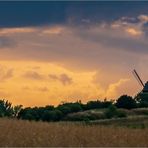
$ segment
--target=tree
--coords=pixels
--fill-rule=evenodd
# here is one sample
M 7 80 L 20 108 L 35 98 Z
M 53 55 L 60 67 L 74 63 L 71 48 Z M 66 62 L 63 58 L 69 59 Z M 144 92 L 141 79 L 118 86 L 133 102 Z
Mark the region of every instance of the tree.
M 86 107 L 88 109 L 93 109 L 102 108 L 102 102 L 98 100 L 96 101 L 91 101 L 87 102 Z
M 7 100 L 8 101 L 2 100 L 0 100 L 0 117 L 6 117 L 4 116 L 11 117 L 13 114 L 13 108 L 11 103 Z
M 96 100 L 97 101 L 92 101 L 86 102 L 88 103 L 84 106 L 86 106 L 85 109 L 85 110 L 94 109 L 106 108 L 110 106 L 111 104 L 112 106 L 112 101 L 107 101 L 105 98 L 104 101 Z
M 62 112 L 58 110 L 48 111 L 50 110 L 45 110 L 43 114 L 42 119 L 44 121 L 59 121 L 63 116 Z
M 53 110 L 54 110 L 54 106 L 50 105 L 47 105 L 43 108 L 46 110 L 50 110 L 48 111 Z
M 28 107 L 26 108 L 20 110 L 22 111 L 19 112 L 17 117 L 20 119 L 34 120 L 39 120 L 40 119 L 38 114 L 37 111 L 37 107 L 32 108 Z
M 62 112 L 62 113 L 66 115 L 66 114 L 71 113 L 71 108 L 67 106 L 61 105 L 56 108 Z
M 76 103 L 67 103 L 61 104 L 56 108 L 61 111 L 65 114 L 71 113 L 75 112 L 82 111 L 82 108 L 80 103 L 78 102 L 74 102 Z
M 136 108 L 136 102 L 131 96 L 123 95 L 121 96 L 117 99 L 117 100 L 115 104 L 118 108 L 122 108 L 129 109 Z
M 82 111 L 82 108 L 80 104 L 76 102 L 77 103 L 73 103 L 69 104 L 71 111 L 72 112 L 77 112 Z
M 17 117 L 23 106 L 21 105 L 17 105 L 13 107 L 13 116 L 16 117 Z
M 102 108 L 106 108 L 110 107 L 113 103 L 113 100 L 107 101 L 107 99 L 104 99 L 104 101 L 102 101 Z

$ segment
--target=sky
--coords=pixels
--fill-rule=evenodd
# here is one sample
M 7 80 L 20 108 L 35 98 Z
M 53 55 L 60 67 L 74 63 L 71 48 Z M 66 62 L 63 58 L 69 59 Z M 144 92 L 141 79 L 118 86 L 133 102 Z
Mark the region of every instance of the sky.
M 85 102 L 98 99 L 103 100 L 106 98 L 108 100 L 115 99 L 124 94 L 134 96 L 142 89 L 131 73 L 133 69 L 137 70 L 144 83 L 147 81 L 148 69 L 147 71 L 148 53 L 148 2 L 144 2 L 136 1 L 132 2 L 122 1 L 91 1 L 42 1 L 35 2 L 23 1 L 1 1 L 0 4 L 0 98 L 9 100 L 14 104 L 21 104 L 25 106 L 44 106 L 49 104 L 56 105 L 62 102 L 72 102 L 80 100 L 85 103 Z

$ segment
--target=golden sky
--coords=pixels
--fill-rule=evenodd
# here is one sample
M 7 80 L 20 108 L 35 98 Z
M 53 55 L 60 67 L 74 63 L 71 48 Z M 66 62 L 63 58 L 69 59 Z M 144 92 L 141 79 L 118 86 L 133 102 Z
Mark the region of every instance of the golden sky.
M 140 22 L 133 23 L 127 21 L 134 18 L 121 18 L 110 23 L 103 22 L 99 24 L 90 25 L 88 28 L 83 26 L 76 27 L 68 25 L 53 25 L 51 26 L 47 25 L 35 27 L 5 27 L 0 29 L 0 99 L 6 98 L 14 104 L 21 104 L 25 106 L 43 106 L 49 104 L 56 105 L 63 101 L 73 101 L 82 100 L 82 102 L 86 102 L 90 100 L 103 99 L 105 98 L 110 99 L 116 99 L 121 95 L 126 94 L 135 96 L 138 91 L 142 89 L 133 77 L 131 73 L 132 69 L 137 68 L 145 83 L 148 72 L 145 71 L 146 65 L 144 64 L 148 62 L 146 54 L 147 41 L 143 30 L 144 25 L 148 20 L 146 15 L 137 16 Z M 140 47 L 142 50 L 138 51 Z
M 74 101 L 81 100 L 84 102 L 91 100 L 108 98 L 109 99 L 114 99 L 118 96 L 126 91 L 126 88 L 124 88 L 128 83 L 131 80 L 127 78 L 119 79 L 118 81 L 108 84 L 107 87 L 99 84 L 99 74 L 101 79 L 103 78 L 106 79 L 106 78 L 101 76 L 98 71 L 79 71 L 67 69 L 58 64 L 54 64 L 47 62 L 23 61 L 1 61 L 0 68 L 0 97 L 7 99 L 15 104 L 22 104 L 25 106 L 43 106 L 49 104 L 56 105 L 63 101 Z M 123 89 L 122 91 L 119 89 Z

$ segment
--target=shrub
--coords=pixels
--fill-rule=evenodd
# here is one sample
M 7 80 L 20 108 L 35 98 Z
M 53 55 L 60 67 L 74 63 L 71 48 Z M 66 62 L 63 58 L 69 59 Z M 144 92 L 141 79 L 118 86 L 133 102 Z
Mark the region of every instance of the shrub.
M 48 105 L 44 107 L 44 110 L 50 110 L 48 111 L 54 110 L 54 106 L 50 105 Z
M 71 111 L 70 107 L 61 105 L 56 108 L 62 112 L 62 113 L 66 115 L 66 114 L 71 113 Z
M 118 110 L 117 113 L 117 117 L 122 118 L 123 117 L 127 117 L 127 115 L 125 111 L 122 111 Z
M 70 105 L 71 111 L 74 112 L 82 111 L 82 110 L 81 106 L 77 103 L 74 103 Z
M 102 103 L 102 108 L 107 108 L 113 104 L 113 102 L 112 101 L 108 101 L 105 99 Z
M 109 106 L 105 112 L 106 119 L 107 118 L 111 118 L 117 116 L 117 109 L 114 105 L 110 105 L 112 106 Z
M 102 101 L 101 103 L 98 99 L 97 101 L 91 101 L 87 102 L 86 107 L 87 109 L 91 109 L 102 108 Z
M 26 107 L 28 108 L 21 109 L 21 110 L 18 114 L 18 118 L 21 119 L 35 120 L 39 120 L 39 116 L 37 112 L 37 108 L 36 107 L 34 108 Z
M 86 107 L 87 110 L 92 109 L 97 109 L 106 108 L 110 106 L 111 104 L 112 106 L 112 101 L 107 101 L 106 99 L 103 101 L 98 101 L 100 100 L 95 101 L 91 101 L 87 102 Z
M 82 107 L 81 107 L 80 103 L 76 102 L 77 103 L 65 103 L 58 106 L 57 109 L 61 111 L 65 114 L 76 112 L 82 111 Z
M 136 102 L 131 96 L 123 95 L 120 97 L 119 97 L 115 105 L 119 108 L 123 108 L 128 109 L 136 108 Z
M 62 112 L 58 110 L 48 111 L 50 110 L 45 110 L 43 114 L 42 119 L 44 121 L 59 121 L 63 116 Z
M 106 119 L 107 118 L 111 119 L 109 118 L 115 118 L 120 117 L 118 118 L 126 117 L 127 116 L 126 112 L 122 111 L 117 109 L 116 106 L 113 105 L 109 106 L 109 107 L 105 112 Z

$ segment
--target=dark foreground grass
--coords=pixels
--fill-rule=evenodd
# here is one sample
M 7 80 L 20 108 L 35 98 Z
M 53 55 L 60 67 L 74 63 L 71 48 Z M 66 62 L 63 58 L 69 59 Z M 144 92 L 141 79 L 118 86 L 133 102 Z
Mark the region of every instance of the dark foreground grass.
M 92 125 L 78 124 L 65 122 L 61 123 L 62 122 L 56 123 L 49 123 L 37 122 L 21 121 L 9 119 L 0 119 L 0 146 L 9 146 L 13 147 L 22 146 L 26 147 L 31 146 L 31 147 L 36 146 L 40 147 L 47 146 L 55 147 L 58 146 L 63 147 L 67 146 L 71 147 L 80 146 L 78 147 L 85 146 L 91 147 L 102 146 L 100 147 L 107 146 L 112 147 L 119 146 L 130 146 L 139 147 L 148 146 L 148 128 L 142 129 L 134 129 L 123 127 L 114 127 L 98 125 Z
M 148 128 L 148 116 L 142 115 L 138 115 L 140 116 L 131 116 L 124 118 L 117 118 L 109 119 L 97 120 L 88 122 L 87 124 L 92 125 L 103 125 L 108 126 L 106 125 L 117 127 L 117 126 L 121 127 L 122 125 L 122 127 L 137 128 Z

